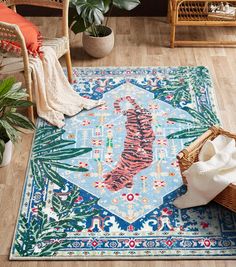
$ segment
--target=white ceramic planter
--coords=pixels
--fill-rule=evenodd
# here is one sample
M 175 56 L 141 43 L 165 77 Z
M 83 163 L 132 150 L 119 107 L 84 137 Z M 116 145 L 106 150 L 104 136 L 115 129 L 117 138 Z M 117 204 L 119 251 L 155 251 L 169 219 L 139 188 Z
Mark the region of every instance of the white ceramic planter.
M 83 33 L 83 37 L 82 40 L 84 49 L 87 53 L 93 57 L 97 58 L 101 58 L 104 57 L 109 54 L 112 50 L 114 46 L 114 35 L 112 29 L 108 28 L 110 27 L 101 26 L 99 27 L 104 27 L 104 29 L 107 33 L 107 35 L 103 37 L 94 37 L 90 35 L 86 32 Z
M 1 162 L 0 167 L 3 167 L 9 164 L 11 160 L 12 156 L 13 148 L 13 143 L 9 140 L 5 145 L 5 151 L 4 149 L 2 164 Z

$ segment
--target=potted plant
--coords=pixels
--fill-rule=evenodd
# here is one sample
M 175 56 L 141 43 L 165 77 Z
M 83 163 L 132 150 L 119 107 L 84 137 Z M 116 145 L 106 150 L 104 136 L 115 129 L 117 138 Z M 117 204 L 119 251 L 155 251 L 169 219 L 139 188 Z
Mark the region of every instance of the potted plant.
M 96 58 L 102 58 L 110 53 L 114 45 L 114 35 L 112 29 L 107 26 L 110 15 L 113 7 L 116 7 L 120 9 L 131 10 L 141 3 L 139 0 L 71 0 L 72 11 L 69 17 L 69 25 L 71 30 L 76 34 L 83 31 L 83 36 L 82 40 L 85 51 L 90 55 Z M 104 25 L 104 15 L 107 14 L 107 19 Z
M 0 167 L 5 166 L 11 162 L 13 143 L 17 141 L 18 137 L 18 132 L 24 129 L 34 129 L 33 123 L 27 118 L 18 112 L 17 109 L 23 107 L 28 107 L 33 104 L 33 103 L 24 99 L 28 96 L 26 92 L 21 87 L 21 83 L 15 83 L 15 81 L 12 77 L 4 80 L 0 81 Z

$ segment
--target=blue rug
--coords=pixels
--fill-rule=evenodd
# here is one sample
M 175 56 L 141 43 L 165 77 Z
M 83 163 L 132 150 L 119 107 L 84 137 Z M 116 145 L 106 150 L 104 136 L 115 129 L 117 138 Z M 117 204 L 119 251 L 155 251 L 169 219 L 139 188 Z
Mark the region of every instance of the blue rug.
M 172 203 L 176 197 L 183 194 L 186 189 L 183 185 L 176 158 L 176 154 L 214 124 L 219 124 L 208 70 L 203 67 L 156 67 L 154 68 L 74 68 L 74 89 L 84 97 L 94 99 L 104 99 L 106 104 L 90 111 L 84 111 L 72 118 L 67 118 L 64 129 L 56 129 L 39 118 L 31 154 L 14 238 L 10 258 L 16 260 L 34 259 L 38 260 L 45 259 L 57 260 L 62 259 L 170 259 L 236 258 L 236 215 L 228 210 L 214 203 L 201 207 L 181 210 L 174 207 Z

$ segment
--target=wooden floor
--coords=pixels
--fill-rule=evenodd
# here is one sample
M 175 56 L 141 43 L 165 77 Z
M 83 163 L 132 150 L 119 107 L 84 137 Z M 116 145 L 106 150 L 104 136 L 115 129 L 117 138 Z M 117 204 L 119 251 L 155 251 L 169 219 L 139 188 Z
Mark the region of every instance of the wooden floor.
M 74 66 L 181 66 L 179 65 L 192 66 L 203 65 L 208 67 L 211 73 L 219 106 L 220 113 L 224 127 L 230 130 L 236 131 L 236 48 L 179 48 L 171 49 L 168 47 L 169 43 L 169 27 L 164 18 L 111 18 L 110 25 L 114 30 L 116 38 L 115 47 L 110 55 L 103 59 L 95 60 L 86 55 L 81 48 L 81 37 L 72 38 L 72 60 Z M 21 196 L 27 162 L 31 145 L 31 135 L 24 135 L 21 140 L 15 147 L 14 157 L 10 165 L 0 170 L 0 267 L 41 267 L 45 266 L 50 267 L 62 266 L 67 267 L 73 266 L 88 267 L 140 267 L 144 266 L 149 267 L 186 267 L 200 266 L 203 267 L 223 267 L 236 266 L 236 261 L 217 261 L 213 260 L 209 261 L 117 261 L 63 262 L 9 262 L 8 257 Z M 178 31 L 178 36 L 182 38 L 191 36 L 194 40 L 199 37 L 204 38 L 222 38 L 229 39 L 236 38 L 236 29 L 228 28 L 211 28 L 207 29 L 199 28 L 183 28 Z M 46 35 L 56 34 L 58 22 L 58 18 L 51 18 L 51 23 L 45 18 L 37 18 L 33 20 L 48 34 Z M 52 30 L 48 33 L 48 26 L 53 25 Z

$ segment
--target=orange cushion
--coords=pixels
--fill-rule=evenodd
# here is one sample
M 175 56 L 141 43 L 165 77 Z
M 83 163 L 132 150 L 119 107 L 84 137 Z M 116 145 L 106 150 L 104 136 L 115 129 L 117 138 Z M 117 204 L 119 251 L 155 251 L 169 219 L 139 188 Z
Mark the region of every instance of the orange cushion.
M 37 27 L 32 23 L 20 15 L 16 13 L 5 5 L 0 3 L 0 21 L 12 24 L 17 24 L 20 29 L 22 33 L 25 40 L 27 49 L 28 49 L 28 53 L 33 55 L 34 56 L 41 55 L 40 48 L 42 44 L 42 37 Z M 5 50 L 18 53 L 21 53 L 21 48 L 19 43 L 15 42 L 11 42 L 7 40 L 0 40 L 0 47 L 1 47 Z

